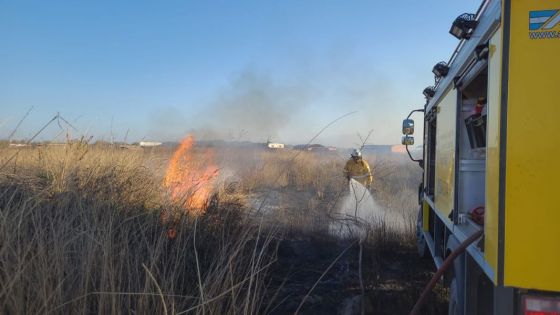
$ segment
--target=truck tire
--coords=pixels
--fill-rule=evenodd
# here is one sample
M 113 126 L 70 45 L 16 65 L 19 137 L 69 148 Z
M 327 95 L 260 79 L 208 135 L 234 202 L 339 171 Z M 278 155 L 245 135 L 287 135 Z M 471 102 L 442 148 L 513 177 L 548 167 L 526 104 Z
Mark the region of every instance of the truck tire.
M 416 228 L 417 243 L 417 247 L 418 253 L 421 258 L 427 258 L 430 256 L 428 247 L 423 231 L 423 210 L 421 205 L 418 212 Z

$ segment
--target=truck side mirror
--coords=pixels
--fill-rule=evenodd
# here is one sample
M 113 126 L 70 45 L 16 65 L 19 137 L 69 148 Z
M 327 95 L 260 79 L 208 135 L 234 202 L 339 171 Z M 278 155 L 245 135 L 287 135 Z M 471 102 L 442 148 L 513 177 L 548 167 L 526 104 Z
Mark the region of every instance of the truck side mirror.
M 414 134 L 414 120 L 410 119 L 405 119 L 404 121 L 403 119 L 402 129 L 402 133 L 405 135 L 410 135 Z
M 402 137 L 402 145 L 414 145 L 414 137 L 412 136 L 406 135 Z

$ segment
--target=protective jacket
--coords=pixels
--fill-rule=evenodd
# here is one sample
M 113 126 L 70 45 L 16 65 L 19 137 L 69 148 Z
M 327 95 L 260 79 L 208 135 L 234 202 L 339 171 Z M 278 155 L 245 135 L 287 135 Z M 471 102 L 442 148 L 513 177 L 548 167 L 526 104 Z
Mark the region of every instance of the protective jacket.
M 344 174 L 348 179 L 352 178 L 364 185 L 364 186 L 369 187 L 373 181 L 373 177 L 368 163 L 364 159 L 360 159 L 356 161 L 351 158 L 347 162 L 344 168 Z

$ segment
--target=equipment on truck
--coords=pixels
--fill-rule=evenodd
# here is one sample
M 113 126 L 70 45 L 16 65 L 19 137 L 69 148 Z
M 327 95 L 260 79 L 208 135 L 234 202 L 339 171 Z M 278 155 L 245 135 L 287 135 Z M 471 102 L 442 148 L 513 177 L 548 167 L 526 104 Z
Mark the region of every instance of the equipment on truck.
M 558 150 L 555 138 L 560 112 L 557 89 L 560 65 L 557 61 L 560 51 L 560 0 L 486 0 L 475 14 L 463 14 L 454 21 L 450 32 L 461 41 L 448 61 L 439 63 L 434 67 L 435 85 L 424 89 L 425 105 L 411 112 L 403 122 L 403 142 L 410 157 L 423 168 L 422 182 L 419 189 L 418 250 L 421 255 L 431 256 L 450 289 L 449 314 L 560 314 L 560 234 L 558 230 L 560 214 L 556 190 L 560 169 L 556 167 Z M 413 157 L 407 147 L 414 144 L 414 121 L 410 118 L 414 112 L 423 112 L 423 157 Z

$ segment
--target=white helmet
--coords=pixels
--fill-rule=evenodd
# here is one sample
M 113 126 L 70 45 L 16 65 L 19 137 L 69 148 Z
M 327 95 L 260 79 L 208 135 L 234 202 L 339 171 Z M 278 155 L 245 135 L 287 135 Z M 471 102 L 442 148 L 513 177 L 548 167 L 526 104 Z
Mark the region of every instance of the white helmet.
M 361 157 L 362 155 L 361 151 L 358 149 L 354 149 L 351 154 L 352 157 Z

